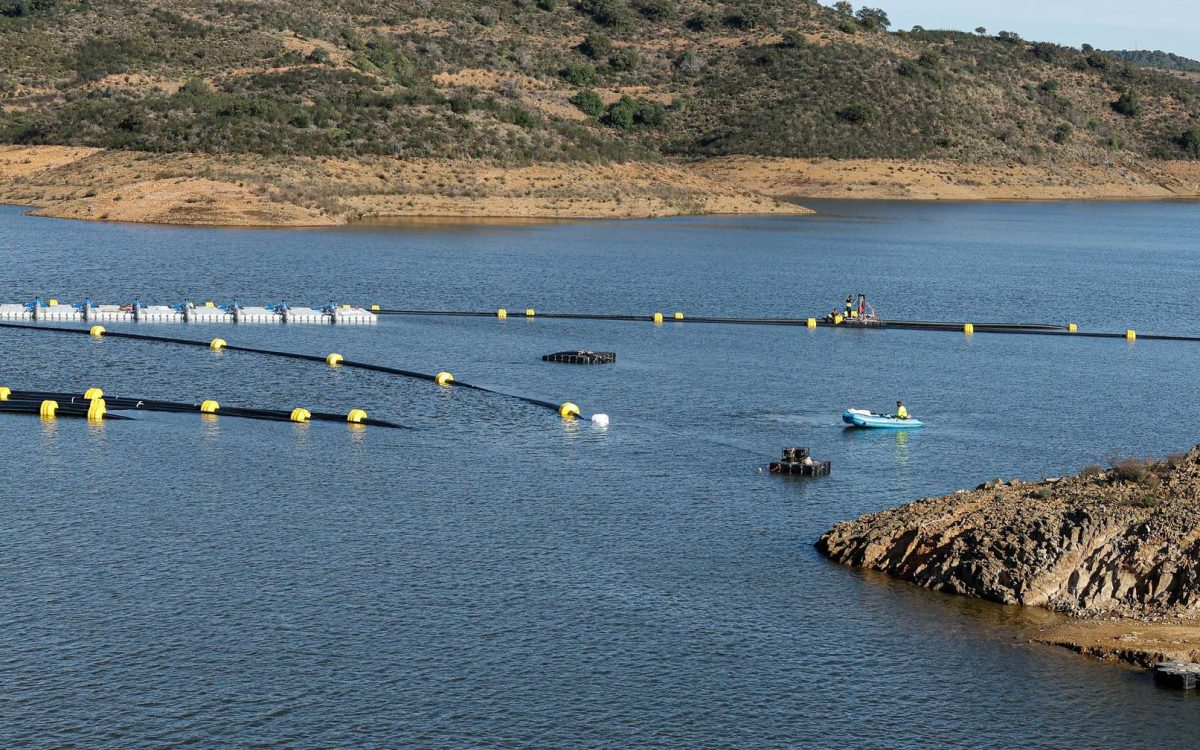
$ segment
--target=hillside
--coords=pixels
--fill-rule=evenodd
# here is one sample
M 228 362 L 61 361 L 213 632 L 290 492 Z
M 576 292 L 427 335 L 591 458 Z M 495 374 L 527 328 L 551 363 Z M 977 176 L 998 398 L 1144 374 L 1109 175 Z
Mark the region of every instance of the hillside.
M 1149 51 L 1145 50 L 1132 51 L 1128 50 L 1114 50 L 1103 53 L 1139 66 L 1149 68 L 1200 73 L 1200 62 L 1192 59 L 1171 53 L 1158 50 Z
M 660 0 L 435 0 L 332 3 L 326 0 L 172 0 L 0 0 L 0 143 L 86 147 L 145 153 L 251 154 L 267 158 L 432 159 L 460 164 L 450 174 L 474 170 L 470 165 L 643 164 L 743 157 L 923 160 L 1055 170 L 1054 164 L 1083 164 L 1124 171 L 1129 164 L 1200 158 L 1200 83 L 1129 64 L 1108 54 L 1024 41 L 1009 31 L 996 36 L 921 30 L 888 32 L 885 12 L 869 9 L 829 9 L 811 2 Z

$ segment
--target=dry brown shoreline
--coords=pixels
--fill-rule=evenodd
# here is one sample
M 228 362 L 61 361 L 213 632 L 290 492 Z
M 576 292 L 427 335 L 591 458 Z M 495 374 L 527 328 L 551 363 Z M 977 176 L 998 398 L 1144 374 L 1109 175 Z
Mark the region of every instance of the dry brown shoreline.
M 267 157 L 255 155 L 154 154 L 59 146 L 0 146 L 0 202 L 32 207 L 34 216 L 181 225 L 297 227 L 335 226 L 371 218 L 585 219 L 737 214 L 808 214 L 805 199 L 858 199 L 940 201 L 1159 200 L 1200 198 L 1200 162 L 1161 162 L 1027 165 L 885 160 L 816 160 L 749 157 L 722 157 L 684 164 L 638 163 L 598 165 L 565 163 L 510 166 L 483 161 L 409 160 L 368 157 L 353 160 L 315 157 Z
M 57 146 L 0 146 L 0 202 L 36 207 L 34 216 L 185 225 L 304 227 L 335 226 L 363 219 L 394 217 L 448 217 L 560 219 L 635 218 L 700 214 L 811 214 L 802 206 L 722 183 L 679 166 L 649 163 L 595 165 L 575 163 L 510 166 L 483 161 L 409 160 L 369 157 L 354 160 L 312 157 L 267 157 L 252 155 L 155 154 Z
M 693 169 L 709 177 L 781 199 L 850 199 L 946 201 L 1158 200 L 1200 197 L 1200 161 L 1114 161 L 1104 163 L 978 164 L 936 160 L 916 161 L 877 159 L 863 160 L 795 159 L 736 156 L 700 161 Z

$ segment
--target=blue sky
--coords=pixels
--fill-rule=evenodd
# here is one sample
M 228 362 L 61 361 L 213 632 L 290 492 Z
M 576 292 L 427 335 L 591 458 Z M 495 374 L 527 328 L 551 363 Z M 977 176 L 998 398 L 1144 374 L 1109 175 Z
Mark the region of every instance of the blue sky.
M 894 29 L 907 29 L 916 26 L 970 30 L 983 25 L 991 35 L 1002 30 L 1013 31 L 1030 40 L 1055 42 L 1077 47 L 1086 42 L 1102 49 L 1159 49 L 1200 60 L 1200 0 L 1140 0 L 1136 2 L 1109 0 L 1006 0 L 1000 2 L 965 2 L 961 0 L 867 0 L 866 6 L 883 8 L 888 14 Z M 856 9 L 865 3 L 853 0 Z

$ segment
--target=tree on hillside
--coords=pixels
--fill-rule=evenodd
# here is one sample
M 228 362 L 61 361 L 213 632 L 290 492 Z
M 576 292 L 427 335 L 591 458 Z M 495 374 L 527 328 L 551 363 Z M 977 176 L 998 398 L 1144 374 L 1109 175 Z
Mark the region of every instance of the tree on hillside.
M 1179 140 L 1181 147 L 1193 157 L 1200 158 L 1200 127 L 1195 127 L 1184 133 Z
M 637 102 L 625 94 L 619 101 L 609 106 L 605 120 L 609 125 L 626 131 L 632 127 L 638 110 Z
M 987 30 L 984 26 L 980 26 L 975 28 L 975 33 L 981 35 L 987 35 Z
M 1141 106 L 1137 96 L 1132 90 L 1125 90 L 1116 101 L 1111 104 L 1113 110 L 1127 117 L 1133 117 L 1138 115 L 1141 110 Z
M 604 105 L 600 96 L 594 91 L 589 88 L 579 92 L 569 101 L 586 114 L 597 117 L 604 113 Z
M 585 55 L 595 60 L 601 60 L 609 56 L 612 50 L 612 44 L 608 37 L 600 34 L 593 33 L 587 35 L 577 48 Z
M 844 0 L 840 0 L 834 4 L 832 7 L 837 14 L 848 17 L 852 16 L 854 11 L 851 3 Z
M 55 4 L 55 0 L 0 0 L 0 16 L 11 17 L 22 17 L 45 11 L 52 9 Z
M 597 23 L 603 26 L 614 27 L 627 25 L 629 18 L 629 13 L 626 5 L 616 0 L 580 0 L 577 5 L 578 9 L 589 16 Z
M 871 8 L 863 7 L 857 12 L 856 16 L 860 24 L 865 28 L 872 30 L 885 30 L 891 25 L 890 20 L 884 10 L 877 8 Z

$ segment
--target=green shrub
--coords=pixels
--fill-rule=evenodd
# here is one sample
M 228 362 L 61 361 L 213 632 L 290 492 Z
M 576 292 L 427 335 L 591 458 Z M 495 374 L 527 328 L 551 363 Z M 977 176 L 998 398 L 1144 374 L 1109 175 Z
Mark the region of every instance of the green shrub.
M 1178 140 L 1180 147 L 1187 153 L 1193 157 L 1200 158 L 1200 127 L 1195 127 L 1183 133 Z
M 579 0 L 577 6 L 579 10 L 587 15 L 598 24 L 609 27 L 619 27 L 629 24 L 629 14 L 628 7 L 619 0 Z
M 640 62 L 640 57 L 636 49 L 628 47 L 620 50 L 609 58 L 609 66 L 616 71 L 630 71 L 636 69 Z
M 56 0 L 0 0 L 0 16 L 15 18 L 25 17 L 47 12 L 53 9 L 56 4 Z
M 537 118 L 527 110 L 521 107 L 512 107 L 507 111 L 506 116 L 507 121 L 522 128 L 531 129 L 537 125 Z
M 777 44 L 780 48 L 793 49 L 803 47 L 807 41 L 803 32 L 796 30 L 788 30 L 783 32 L 781 41 Z
M 940 68 L 942 64 L 942 57 L 937 51 L 924 51 L 918 57 L 917 64 L 922 67 L 931 70 Z
M 559 73 L 567 82 L 576 87 L 585 87 L 590 86 L 596 82 L 596 71 L 595 67 L 587 63 L 570 63 Z
M 305 58 L 307 61 L 318 64 L 330 64 L 332 60 L 328 51 L 322 47 L 317 46 Z
M 871 119 L 872 115 L 872 111 L 870 106 L 860 102 L 851 104 L 838 110 L 836 114 L 839 119 L 852 124 L 860 124 L 865 123 Z
M 1117 100 L 1110 104 L 1113 110 L 1127 117 L 1135 117 L 1141 112 L 1141 106 L 1139 100 L 1135 92 L 1131 90 L 1125 90 Z
M 633 6 L 636 11 L 648 20 L 657 21 L 662 21 L 671 18 L 675 12 L 675 6 L 673 0 L 634 0 Z
M 635 114 L 635 123 L 649 128 L 656 129 L 663 127 L 666 123 L 666 109 L 664 105 L 658 102 L 638 102 L 638 108 Z
M 608 57 L 612 51 L 612 44 L 609 38 L 600 34 L 593 33 L 587 35 L 577 48 L 580 52 L 594 60 L 602 60 Z
M 622 96 L 619 101 L 610 105 L 604 119 L 605 123 L 613 127 L 623 130 L 629 130 L 633 126 L 638 110 L 637 102 L 628 96 Z
M 1064 122 L 1057 126 L 1052 136 L 1055 143 L 1064 144 L 1069 141 L 1073 132 L 1073 127 L 1068 123 Z
M 213 91 L 212 87 L 202 78 L 194 77 L 187 80 L 179 89 L 179 94 L 186 96 L 199 97 L 203 97 L 211 95 Z
M 590 89 L 585 89 L 574 95 L 570 100 L 579 110 L 590 116 L 597 117 L 604 113 L 604 105 L 600 96 L 594 91 Z
M 722 19 L 722 24 L 729 28 L 737 30 L 749 30 L 755 28 L 758 22 L 756 14 L 748 8 L 744 7 L 740 9 L 726 14 Z

